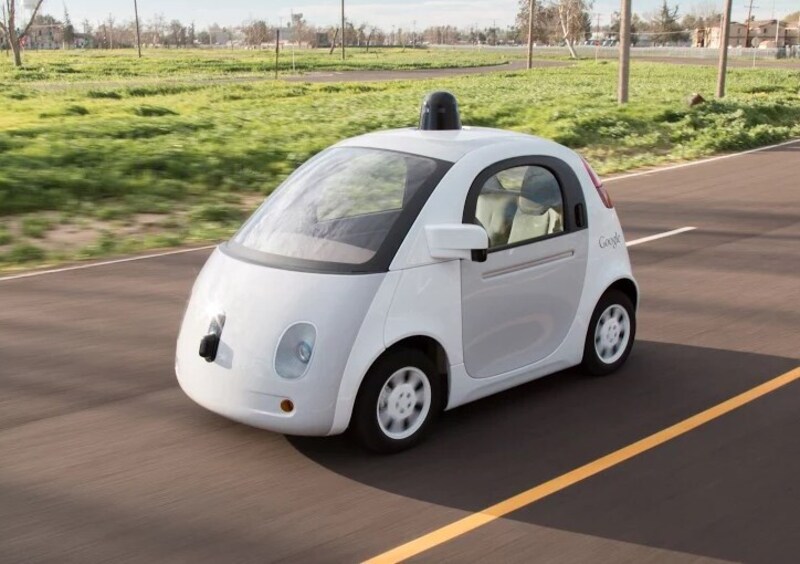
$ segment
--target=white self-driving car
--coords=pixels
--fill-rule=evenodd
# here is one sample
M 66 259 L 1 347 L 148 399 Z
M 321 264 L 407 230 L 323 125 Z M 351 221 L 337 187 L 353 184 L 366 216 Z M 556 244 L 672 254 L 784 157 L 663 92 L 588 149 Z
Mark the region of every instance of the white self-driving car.
M 350 429 L 366 447 L 387 453 L 416 445 L 440 412 L 581 363 L 589 374 L 608 374 L 624 364 L 634 342 L 638 293 L 618 217 L 600 180 L 581 157 L 566 147 L 532 136 L 493 129 L 462 127 L 456 101 L 448 92 L 429 95 L 423 105 L 420 127 L 368 134 L 341 142 L 307 161 L 270 196 L 232 239 L 216 248 L 194 285 L 177 343 L 176 370 L 181 387 L 194 401 L 212 411 L 250 425 L 292 435 L 335 435 Z

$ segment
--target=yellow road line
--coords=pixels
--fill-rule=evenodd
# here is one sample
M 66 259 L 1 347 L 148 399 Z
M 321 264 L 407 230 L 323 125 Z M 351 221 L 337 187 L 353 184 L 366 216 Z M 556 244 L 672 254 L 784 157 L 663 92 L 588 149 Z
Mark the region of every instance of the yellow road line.
M 697 428 L 800 378 L 800 366 L 792 370 L 665 429 L 580 467 L 483 510 L 468 516 L 370 559 L 367 564 L 394 563 L 403 561 L 469 532 L 595 475 Z

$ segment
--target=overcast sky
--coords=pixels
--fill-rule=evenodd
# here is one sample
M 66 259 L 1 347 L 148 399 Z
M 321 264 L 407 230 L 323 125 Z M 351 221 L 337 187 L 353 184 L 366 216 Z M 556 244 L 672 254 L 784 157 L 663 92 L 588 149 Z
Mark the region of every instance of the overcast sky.
M 417 30 L 430 25 L 453 24 L 460 27 L 472 26 L 487 27 L 495 23 L 503 27 L 513 23 L 519 0 L 346 0 L 348 18 L 357 22 L 367 22 L 388 29 L 393 25 L 411 30 L 416 19 Z M 221 25 L 239 24 L 250 18 L 264 19 L 276 24 L 282 17 L 285 22 L 292 11 L 303 13 L 309 22 L 320 25 L 336 23 L 340 0 L 138 0 L 141 19 L 146 22 L 155 14 L 162 13 L 168 19 L 179 19 L 185 22 L 194 21 L 200 28 L 215 22 Z M 74 23 L 87 19 L 93 23 L 105 18 L 111 13 L 118 20 L 133 19 L 133 0 L 45 0 L 45 12 L 61 18 L 66 4 Z M 723 0 L 678 0 L 681 14 L 691 11 L 693 7 L 717 6 L 722 10 Z M 610 14 L 619 8 L 619 2 L 612 0 L 596 0 L 593 10 L 602 14 L 602 21 L 607 22 Z M 775 9 L 779 17 L 800 8 L 800 3 L 795 0 L 774 0 Z M 757 0 L 758 9 L 753 12 L 758 19 L 770 19 L 773 14 L 773 0 Z M 634 11 L 642 15 L 654 11 L 662 0 L 638 0 L 633 3 Z M 745 20 L 745 0 L 734 0 L 734 20 Z M 676 0 L 667 0 L 672 6 Z

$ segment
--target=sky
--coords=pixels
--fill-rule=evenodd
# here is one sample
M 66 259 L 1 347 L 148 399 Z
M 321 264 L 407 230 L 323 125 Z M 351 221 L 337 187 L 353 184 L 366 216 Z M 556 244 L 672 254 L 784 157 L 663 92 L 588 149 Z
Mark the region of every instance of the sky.
M 366 22 L 390 30 L 393 25 L 411 30 L 415 27 L 419 30 L 430 25 L 452 24 L 462 28 L 476 25 L 482 28 L 497 25 L 503 27 L 513 24 L 519 0 L 346 0 L 348 18 L 358 23 Z M 248 19 L 264 19 L 273 25 L 287 20 L 293 11 L 303 13 L 308 22 L 319 25 L 334 24 L 338 19 L 340 0 L 201 0 L 138 0 L 141 19 L 146 23 L 154 14 L 162 13 L 168 20 L 179 19 L 187 23 L 193 21 L 201 28 L 216 22 L 222 25 L 237 25 Z M 45 0 L 44 12 L 62 18 L 65 4 L 74 23 L 87 19 L 94 24 L 112 13 L 117 20 L 133 19 L 133 0 Z M 773 4 L 779 17 L 800 9 L 798 0 L 758 0 L 759 9 L 753 11 L 757 19 L 773 18 Z M 695 8 L 714 7 L 721 11 L 723 0 L 668 0 L 670 5 L 679 4 L 681 15 Z M 619 2 L 612 0 L 595 0 L 593 11 L 601 14 L 601 22 L 607 22 L 612 12 L 619 9 Z M 641 15 L 653 12 L 662 0 L 635 0 L 632 9 Z M 746 15 L 745 0 L 734 0 L 733 20 L 743 21 Z

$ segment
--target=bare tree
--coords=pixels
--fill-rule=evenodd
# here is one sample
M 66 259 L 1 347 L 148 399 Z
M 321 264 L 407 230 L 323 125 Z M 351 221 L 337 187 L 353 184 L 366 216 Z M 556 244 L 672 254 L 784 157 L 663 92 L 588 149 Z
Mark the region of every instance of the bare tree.
M 581 37 L 585 37 L 587 29 L 587 17 L 588 11 L 591 7 L 591 2 L 584 0 L 558 0 L 557 6 L 559 21 L 564 40 L 572 58 L 577 58 L 577 54 L 574 48 L 574 44 L 579 41 Z
M 531 22 L 530 13 L 530 0 L 520 0 L 518 13 L 516 19 L 516 25 L 513 31 L 515 37 L 527 39 L 531 34 L 535 43 L 551 44 L 563 35 L 560 27 L 558 11 L 558 3 L 537 1 L 534 8 L 533 29 L 532 35 L 529 28 Z
M 37 0 L 33 10 L 29 21 L 22 27 L 22 31 L 18 31 L 17 24 L 17 6 L 16 0 L 3 0 L 3 20 L 0 24 L 0 30 L 6 36 L 13 52 L 14 58 L 14 63 L 16 67 L 22 66 L 22 61 L 21 52 L 24 41 L 30 31 L 31 27 L 38 12 L 44 0 Z
M 74 47 L 75 41 L 75 30 L 70 17 L 67 9 L 65 4 L 64 9 L 64 16 L 63 33 L 62 42 L 65 49 L 70 49 Z
M 336 26 L 334 33 L 333 38 L 331 42 L 331 47 L 329 53 L 331 55 L 335 52 L 337 39 L 338 39 L 339 32 L 339 28 L 337 27 Z
M 368 53 L 372 43 L 374 37 L 380 34 L 380 29 L 375 26 L 369 26 L 369 31 L 366 37 L 366 52 Z
M 269 38 L 269 29 L 266 22 L 262 20 L 258 20 L 249 23 L 243 26 L 243 30 L 245 35 L 245 42 L 250 46 L 256 48 L 261 48 L 263 44 L 267 42 Z
M 156 14 L 152 19 L 148 25 L 148 31 L 151 35 L 150 43 L 153 46 L 162 44 L 165 32 L 167 26 L 165 16 L 162 14 Z

